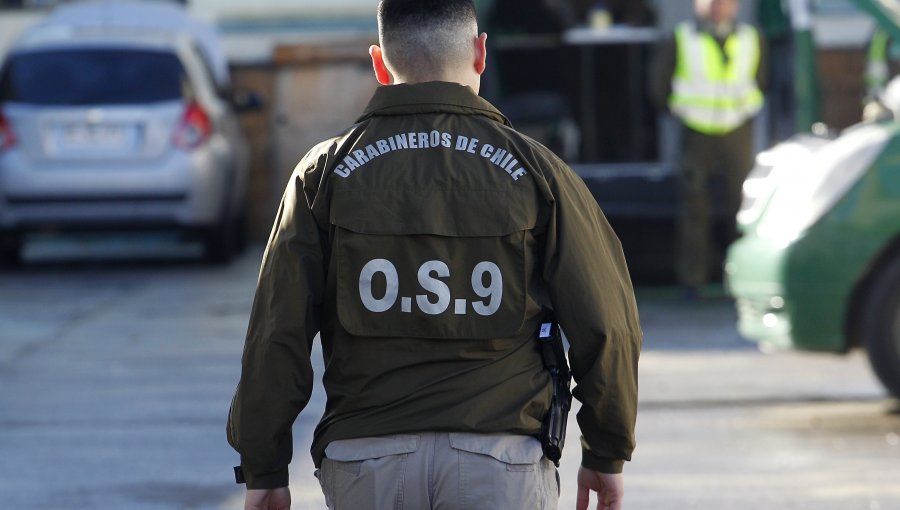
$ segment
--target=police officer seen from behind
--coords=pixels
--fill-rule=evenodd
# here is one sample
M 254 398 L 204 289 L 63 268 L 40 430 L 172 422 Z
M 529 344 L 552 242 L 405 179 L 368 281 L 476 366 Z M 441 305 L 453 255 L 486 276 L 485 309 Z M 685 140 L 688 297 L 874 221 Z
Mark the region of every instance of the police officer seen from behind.
M 289 508 L 288 467 L 293 451 L 291 425 L 308 401 L 314 380 L 310 357 L 314 337 L 321 332 L 327 405 L 314 436 L 311 452 L 329 509 L 556 509 L 559 485 L 554 464 L 543 455 L 540 436 L 555 390 L 538 346 L 539 331 L 553 313 L 567 335 L 575 397 L 583 403 L 577 417 L 582 433 L 582 465 L 577 479 L 579 508 L 587 508 L 591 490 L 607 509 L 621 509 L 623 493 L 622 467 L 632 454 L 637 403 L 637 366 L 642 337 L 632 287 L 619 242 L 580 178 L 546 148 L 515 131 L 501 113 L 477 95 L 485 61 L 485 34 L 478 34 L 472 0 L 381 0 L 378 14 L 380 45 L 369 49 L 380 86 L 356 125 L 313 148 L 297 166 L 287 186 L 262 263 L 244 351 L 242 375 L 229 413 L 228 440 L 240 454 L 248 510 Z
M 652 94 L 657 104 L 672 113 L 683 125 L 682 159 L 679 165 L 680 203 L 677 221 L 677 239 L 676 268 L 678 277 L 689 297 L 696 297 L 710 278 L 710 266 L 714 251 L 713 236 L 714 212 L 710 181 L 717 175 L 723 184 L 722 195 L 730 235 L 734 235 L 734 221 L 741 202 L 743 181 L 754 164 L 753 118 L 762 109 L 765 66 L 762 62 L 763 50 L 757 29 L 736 21 L 740 5 L 739 0 L 694 0 L 696 19 L 683 22 L 675 28 L 674 35 L 663 43 L 658 53 L 652 81 Z

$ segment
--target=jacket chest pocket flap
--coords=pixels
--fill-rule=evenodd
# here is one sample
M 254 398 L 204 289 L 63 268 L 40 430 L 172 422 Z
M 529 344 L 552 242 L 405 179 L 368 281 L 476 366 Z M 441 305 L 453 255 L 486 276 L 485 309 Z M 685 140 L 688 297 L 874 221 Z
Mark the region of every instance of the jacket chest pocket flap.
M 505 193 L 488 191 L 455 195 L 444 191 L 402 194 L 395 191 L 380 192 L 369 190 L 362 197 L 348 192 L 332 202 L 331 221 L 334 231 L 334 253 L 336 258 L 338 318 L 345 330 L 356 336 L 449 339 L 500 338 L 513 335 L 522 327 L 525 314 L 528 263 L 526 251 L 528 232 L 535 223 L 527 208 L 510 208 Z

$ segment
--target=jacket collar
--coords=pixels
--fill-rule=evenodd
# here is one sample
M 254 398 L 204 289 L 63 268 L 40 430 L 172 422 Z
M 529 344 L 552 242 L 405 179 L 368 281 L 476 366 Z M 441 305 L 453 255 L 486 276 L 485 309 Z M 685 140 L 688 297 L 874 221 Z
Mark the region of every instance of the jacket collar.
M 357 122 L 363 121 L 375 116 L 403 115 L 442 112 L 484 116 L 511 127 L 508 119 L 487 101 L 480 97 L 469 87 L 456 83 L 434 81 L 415 84 L 404 84 L 381 86 L 377 89 L 364 112 Z
M 699 32 L 703 32 L 708 34 L 715 38 L 716 40 L 723 41 L 732 35 L 736 33 L 738 25 L 738 21 L 736 20 L 727 25 L 725 33 L 721 33 L 718 31 L 713 23 L 707 20 L 696 18 L 695 20 L 695 24 Z

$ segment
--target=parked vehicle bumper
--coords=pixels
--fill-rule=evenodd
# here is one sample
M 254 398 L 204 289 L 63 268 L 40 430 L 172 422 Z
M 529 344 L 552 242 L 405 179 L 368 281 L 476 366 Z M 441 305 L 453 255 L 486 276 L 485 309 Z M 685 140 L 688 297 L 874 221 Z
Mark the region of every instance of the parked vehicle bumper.
M 851 270 L 850 261 L 842 259 L 839 252 L 826 253 L 827 261 L 822 259 L 823 255 L 817 247 L 827 245 L 813 230 L 793 242 L 786 244 L 752 235 L 741 238 L 729 248 L 726 265 L 726 285 L 731 295 L 735 297 L 738 314 L 738 329 L 742 336 L 754 341 L 780 348 L 841 352 L 847 349 L 845 326 L 848 305 L 853 285 L 846 275 L 855 272 Z M 822 271 L 822 264 L 845 269 L 832 271 Z
M 19 152 L 11 151 L 0 157 L 0 230 L 25 230 L 41 228 L 73 229 L 109 226 L 138 227 L 146 225 L 185 227 L 211 226 L 221 220 L 234 179 L 229 166 L 217 155 L 218 151 L 206 147 L 191 152 L 170 153 L 163 159 L 138 163 L 130 160 L 63 163 L 30 161 Z

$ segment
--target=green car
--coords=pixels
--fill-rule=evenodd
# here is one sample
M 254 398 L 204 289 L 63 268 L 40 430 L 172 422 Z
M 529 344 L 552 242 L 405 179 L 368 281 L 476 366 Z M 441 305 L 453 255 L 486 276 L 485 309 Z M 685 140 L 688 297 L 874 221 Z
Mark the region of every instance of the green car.
M 877 375 L 892 394 L 900 398 L 900 121 L 855 125 L 833 140 L 803 134 L 757 156 L 757 166 L 744 184 L 745 199 L 737 221 L 743 236 L 729 248 L 725 269 L 727 288 L 737 303 L 740 333 L 745 337 L 775 347 L 844 353 L 855 347 L 865 347 Z
M 865 348 L 877 376 L 894 396 L 900 397 L 900 76 L 889 83 L 880 99 L 888 119 L 853 126 L 834 139 L 801 134 L 757 156 L 757 165 L 744 184 L 744 201 L 737 220 L 743 236 L 729 248 L 725 268 L 726 286 L 737 303 L 740 333 L 748 338 L 773 347 L 845 353 L 856 347 Z M 900 5 L 891 0 L 852 0 L 856 7 L 869 14 L 892 37 L 900 41 Z M 798 95 L 798 105 L 815 94 Z M 817 80 L 800 80 L 809 85 Z

